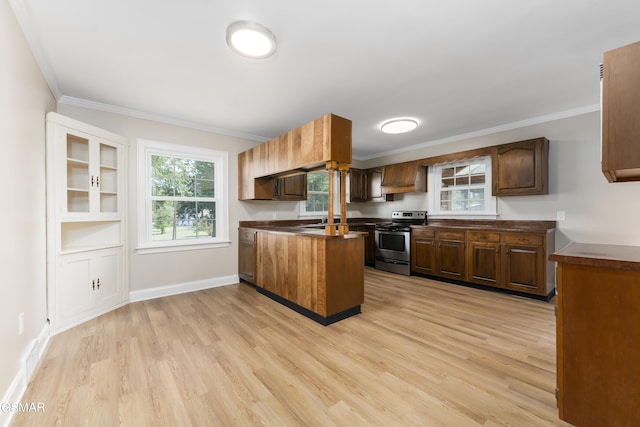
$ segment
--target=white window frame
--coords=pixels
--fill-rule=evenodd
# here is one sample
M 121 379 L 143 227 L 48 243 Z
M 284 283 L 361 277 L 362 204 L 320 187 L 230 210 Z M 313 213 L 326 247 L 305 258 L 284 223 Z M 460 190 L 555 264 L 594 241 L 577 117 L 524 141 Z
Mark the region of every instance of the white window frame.
M 138 179 L 137 216 L 138 241 L 136 250 L 138 254 L 169 252 L 227 247 L 230 245 L 229 236 L 228 194 L 228 153 L 223 151 L 155 141 L 142 139 L 137 139 L 137 175 Z M 152 199 L 151 195 L 152 181 L 152 175 L 151 160 L 152 156 L 174 157 L 215 163 L 215 169 L 216 237 L 184 240 L 173 240 L 153 241 L 151 237 L 152 227 Z
M 458 161 L 433 165 L 429 166 L 428 175 L 428 207 L 429 217 L 434 218 L 460 218 L 493 219 L 497 219 L 497 202 L 496 197 L 492 195 L 492 179 L 491 156 L 480 157 L 465 159 Z M 485 182 L 484 186 L 485 194 L 485 211 L 441 211 L 441 206 L 440 199 L 442 187 L 442 180 L 441 176 L 443 168 L 447 168 L 467 165 L 472 162 L 482 161 L 485 165 Z
M 340 217 L 340 208 L 339 210 L 340 202 L 339 198 L 340 196 L 340 177 L 338 173 L 335 173 L 334 178 L 334 217 Z M 328 215 L 328 211 L 316 211 L 306 212 L 306 200 L 304 200 L 299 202 L 299 217 L 325 217 Z M 309 172 L 309 173 L 324 174 L 328 175 L 328 171 L 320 170 L 318 171 Z M 320 192 L 312 192 L 307 189 L 307 196 L 312 193 L 322 193 Z

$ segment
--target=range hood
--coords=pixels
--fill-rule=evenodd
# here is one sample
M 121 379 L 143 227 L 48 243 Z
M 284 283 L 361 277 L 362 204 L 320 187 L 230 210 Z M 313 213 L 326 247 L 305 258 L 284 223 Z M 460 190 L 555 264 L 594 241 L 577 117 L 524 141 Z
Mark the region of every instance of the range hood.
M 394 194 L 416 192 L 425 192 L 427 188 L 427 173 L 426 168 L 420 160 L 412 161 L 384 166 L 382 174 L 382 194 Z

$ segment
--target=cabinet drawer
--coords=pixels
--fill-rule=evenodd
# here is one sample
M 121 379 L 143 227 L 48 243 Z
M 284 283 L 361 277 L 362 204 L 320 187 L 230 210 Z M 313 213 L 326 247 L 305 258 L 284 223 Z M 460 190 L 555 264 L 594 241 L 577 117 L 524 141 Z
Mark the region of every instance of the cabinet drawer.
M 411 227 L 411 233 L 412 237 L 424 238 L 427 237 L 434 237 L 435 233 L 435 230 L 431 228 L 425 227 Z
M 241 241 L 254 243 L 255 242 L 256 230 L 252 229 L 239 228 L 239 240 Z
M 440 240 L 459 240 L 464 241 L 465 239 L 465 231 L 460 231 L 454 230 L 456 231 L 448 230 L 438 230 L 437 233 L 437 238 Z
M 482 242 L 500 242 L 500 234 L 493 232 L 473 231 L 469 231 L 467 235 L 469 241 Z
M 517 244 L 526 245 L 539 246 L 543 245 L 543 235 L 527 234 L 504 234 L 504 243 L 509 244 Z

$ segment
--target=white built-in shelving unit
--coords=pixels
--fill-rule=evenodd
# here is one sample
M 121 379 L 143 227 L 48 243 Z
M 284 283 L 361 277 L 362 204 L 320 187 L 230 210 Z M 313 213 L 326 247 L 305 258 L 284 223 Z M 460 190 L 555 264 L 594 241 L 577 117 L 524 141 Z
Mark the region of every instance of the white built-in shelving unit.
M 126 138 L 53 112 L 47 115 L 47 265 L 48 313 L 51 324 L 51 332 L 56 333 L 118 307 L 126 303 L 128 293 L 126 253 L 126 149 L 128 142 Z

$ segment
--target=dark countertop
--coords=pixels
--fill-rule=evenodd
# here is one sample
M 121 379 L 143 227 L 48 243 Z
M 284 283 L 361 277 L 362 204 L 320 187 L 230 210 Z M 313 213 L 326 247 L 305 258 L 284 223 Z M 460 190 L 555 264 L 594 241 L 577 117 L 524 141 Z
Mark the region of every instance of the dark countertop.
M 528 220 L 523 220 L 519 221 L 513 220 L 479 220 L 447 219 L 428 219 L 428 224 L 423 226 L 417 225 L 412 226 L 413 228 L 424 227 L 437 227 L 456 228 L 470 230 L 486 231 L 488 232 L 493 231 L 497 232 L 504 231 L 529 232 L 534 233 L 545 233 L 556 228 L 556 221 Z
M 320 223 L 318 219 L 302 219 L 300 220 L 282 220 L 260 221 L 239 221 L 239 227 L 256 229 L 265 232 L 279 234 L 295 235 L 323 239 L 341 239 L 362 238 L 367 235 L 367 232 L 359 231 L 351 231 L 347 234 L 341 235 L 337 234 L 331 235 L 326 234 L 325 229 L 326 224 Z M 377 222 L 382 222 L 371 218 L 356 218 L 348 220 L 348 225 L 352 226 L 363 225 L 369 225 L 373 226 Z M 337 229 L 339 223 L 334 223 Z
M 567 246 L 554 253 L 549 256 L 549 260 L 565 264 L 570 264 L 600 268 L 605 268 L 640 272 L 640 247 L 634 246 L 611 245 L 595 244 L 572 243 Z

